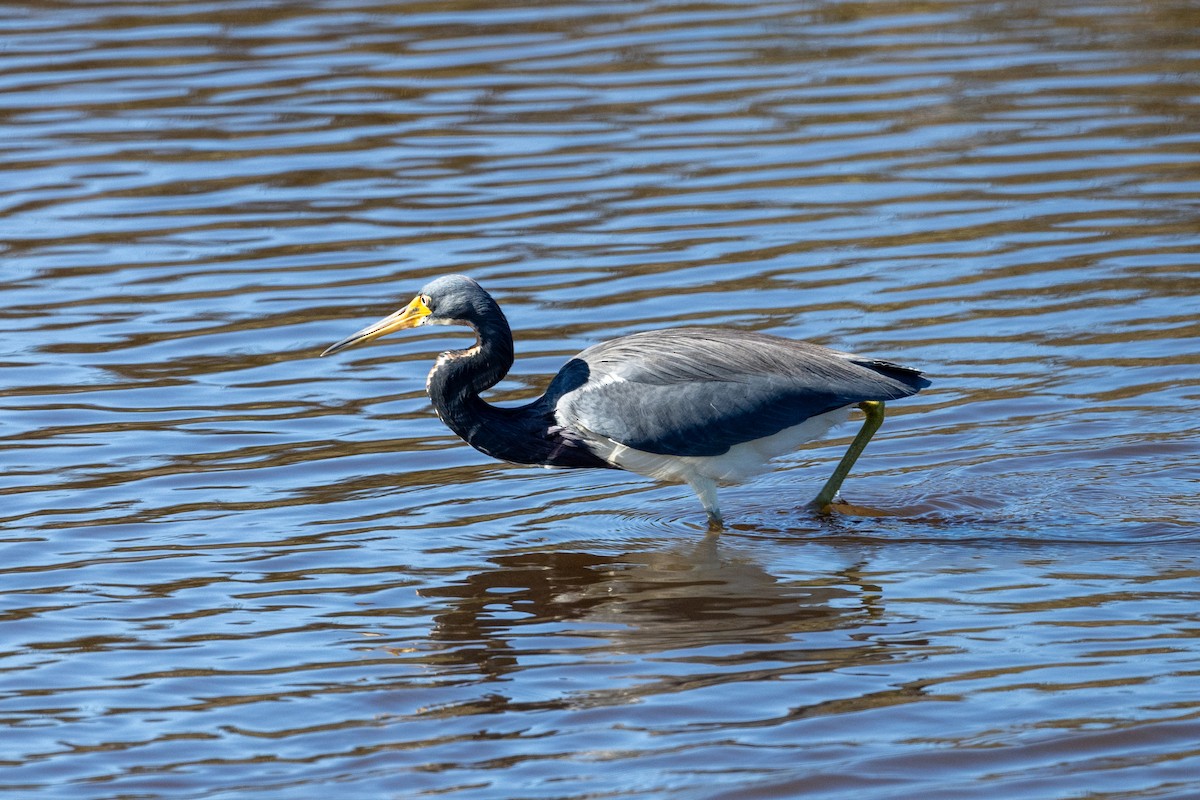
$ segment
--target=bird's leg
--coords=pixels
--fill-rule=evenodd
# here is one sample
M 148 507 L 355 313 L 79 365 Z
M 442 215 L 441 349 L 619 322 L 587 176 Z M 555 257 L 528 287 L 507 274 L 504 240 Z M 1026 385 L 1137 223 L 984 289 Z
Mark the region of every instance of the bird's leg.
M 723 521 L 717 499 L 717 486 L 715 480 L 694 476 L 687 481 L 699 498 L 708 518 L 708 526 L 710 531 L 718 531 L 723 529 Z
M 884 403 L 880 401 L 863 401 L 857 405 L 866 415 L 862 427 L 850 445 L 832 474 L 810 505 L 818 511 L 823 513 L 828 511 L 831 504 L 837 495 L 845 478 L 884 419 Z

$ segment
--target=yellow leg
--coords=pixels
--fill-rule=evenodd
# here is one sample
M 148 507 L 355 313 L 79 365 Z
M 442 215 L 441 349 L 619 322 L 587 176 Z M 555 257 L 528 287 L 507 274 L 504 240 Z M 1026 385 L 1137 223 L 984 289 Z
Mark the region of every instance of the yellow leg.
M 831 504 L 836 497 L 848 473 L 884 420 L 884 403 L 880 401 L 863 401 L 857 405 L 866 415 L 863 425 L 832 474 L 810 506 L 823 513 L 828 511 Z

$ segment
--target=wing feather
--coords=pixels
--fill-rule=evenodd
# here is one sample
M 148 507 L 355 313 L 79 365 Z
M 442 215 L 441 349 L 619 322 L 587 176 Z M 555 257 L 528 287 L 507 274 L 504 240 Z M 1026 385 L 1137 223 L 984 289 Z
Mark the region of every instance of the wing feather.
M 886 362 L 861 358 L 816 345 L 753 332 L 713 328 L 677 328 L 630 335 L 592 346 L 572 359 L 551 385 L 556 417 L 562 426 L 596 434 L 634 448 L 657 454 L 680 456 L 713 456 L 723 454 L 733 445 L 772 435 L 817 415 L 867 400 L 891 400 L 914 394 L 929 383 L 918 371 Z

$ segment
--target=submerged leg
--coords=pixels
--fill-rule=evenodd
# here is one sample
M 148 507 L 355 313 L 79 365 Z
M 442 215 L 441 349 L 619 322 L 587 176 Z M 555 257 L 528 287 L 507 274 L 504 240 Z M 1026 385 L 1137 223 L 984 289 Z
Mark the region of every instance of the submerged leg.
M 826 511 L 837 495 L 846 476 L 874 434 L 882 423 L 884 416 L 884 403 L 880 401 L 864 401 L 858 404 L 866 415 L 863 425 L 832 474 L 810 505 L 821 512 Z
M 688 479 L 688 483 L 698 496 L 708 517 L 709 530 L 719 530 L 723 528 L 723 522 L 717 499 L 717 487 L 716 482 L 706 478 L 696 476 Z

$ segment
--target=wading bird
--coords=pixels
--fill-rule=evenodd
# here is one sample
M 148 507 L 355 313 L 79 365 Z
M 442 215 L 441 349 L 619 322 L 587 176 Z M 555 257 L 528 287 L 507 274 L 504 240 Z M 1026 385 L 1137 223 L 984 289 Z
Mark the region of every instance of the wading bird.
M 402 309 L 330 346 L 322 356 L 401 330 L 431 323 L 472 327 L 478 340 L 471 348 L 441 353 L 427 379 L 427 391 L 438 417 L 458 436 L 490 457 L 519 464 L 574 468 L 621 468 L 658 480 L 688 483 L 697 494 L 713 527 L 722 525 L 716 493 L 718 484 L 739 482 L 767 468 L 767 462 L 827 433 L 857 406 L 867 414 L 861 430 L 811 505 L 827 512 L 848 472 L 882 421 L 885 401 L 911 396 L 930 384 L 918 370 L 784 338 L 734 329 L 690 327 L 639 332 L 591 346 L 569 360 L 555 376 L 543 396 L 521 407 L 497 407 L 479 397 L 506 375 L 514 362 L 513 333 L 499 305 L 477 282 L 465 276 L 453 275 L 433 279 Z

